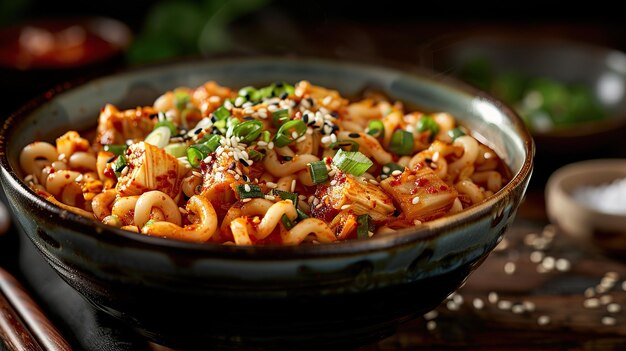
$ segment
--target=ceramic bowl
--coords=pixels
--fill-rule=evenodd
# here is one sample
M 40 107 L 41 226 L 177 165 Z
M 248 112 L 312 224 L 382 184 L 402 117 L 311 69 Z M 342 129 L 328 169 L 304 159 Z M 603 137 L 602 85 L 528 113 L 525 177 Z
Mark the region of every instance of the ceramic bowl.
M 626 155 L 626 143 L 622 137 L 626 131 L 626 54 L 617 50 L 570 39 L 533 33 L 528 34 L 515 32 L 491 33 L 477 32 L 446 36 L 426 44 L 422 54 L 422 64 L 438 72 L 471 81 L 479 86 L 480 82 L 467 76 L 467 66 L 479 62 L 484 64 L 472 70 L 490 70 L 493 77 L 500 77 L 500 84 L 507 86 L 499 91 L 512 91 L 516 78 L 546 78 L 558 83 L 585 88 L 604 113 L 604 117 L 596 120 L 554 126 L 543 129 L 530 129 L 537 148 L 536 171 L 535 178 L 544 182 L 556 168 L 572 162 L 598 157 L 598 153 L 606 157 L 618 157 Z
M 534 146 L 525 126 L 513 112 L 490 97 L 464 84 L 426 72 L 417 72 L 346 62 L 271 57 L 175 63 L 136 70 L 102 78 L 64 91 L 54 91 L 32 102 L 8 119 L 0 135 L 1 180 L 16 218 L 23 230 L 62 278 L 97 307 L 126 323 L 154 342 L 178 348 L 254 348 L 317 349 L 330 346 L 346 349 L 374 342 L 392 334 L 400 324 L 433 309 L 461 284 L 497 244 L 511 222 L 523 197 L 532 172 Z M 18 165 L 19 151 L 32 140 L 51 140 L 69 128 L 81 130 L 94 127 L 100 109 L 107 101 L 125 109 L 151 103 L 161 92 L 179 86 L 197 86 L 210 79 L 228 86 L 262 85 L 279 80 L 294 82 L 302 79 L 339 90 L 343 95 L 356 97 L 364 88 L 376 88 L 392 97 L 429 110 L 447 111 L 455 115 L 503 158 L 514 176 L 504 188 L 488 200 L 461 213 L 392 235 L 328 245 L 245 247 L 184 243 L 127 232 L 76 216 L 53 205 L 39 197 L 24 184 Z
M 619 193 L 624 200 L 624 190 L 618 191 L 617 189 L 610 191 L 604 188 L 617 180 L 626 179 L 626 159 L 595 159 L 570 164 L 560 168 L 549 178 L 546 188 L 546 199 L 547 213 L 551 221 L 559 226 L 564 232 L 584 244 L 599 248 L 608 254 L 617 254 L 623 256 L 626 251 L 626 212 L 610 211 L 612 207 L 607 208 L 601 206 L 613 206 L 618 204 L 609 204 L 605 202 L 619 201 Z M 575 195 L 583 188 L 587 190 L 587 196 Z M 607 201 L 600 204 L 597 199 Z

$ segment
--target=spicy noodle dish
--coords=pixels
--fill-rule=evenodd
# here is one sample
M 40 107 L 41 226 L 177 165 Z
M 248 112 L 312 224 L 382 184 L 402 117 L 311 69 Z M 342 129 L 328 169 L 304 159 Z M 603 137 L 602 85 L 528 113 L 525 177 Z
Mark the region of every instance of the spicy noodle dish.
M 368 238 L 410 227 L 464 210 L 497 192 L 511 179 L 507 168 L 493 150 L 479 141 L 449 113 L 408 111 L 402 103 L 373 92 L 367 93 L 357 101 L 349 101 L 336 91 L 300 80 L 294 86 L 282 81 L 261 88 L 245 87 L 237 91 L 210 81 L 197 88 L 181 87 L 164 93 L 151 105 L 122 111 L 108 103 L 101 109 L 95 136 L 69 131 L 56 139 L 55 145 L 41 141 L 32 142 L 21 151 L 20 162 L 27 183 L 37 194 L 68 211 L 137 233 L 177 240 L 243 245 L 322 243 Z

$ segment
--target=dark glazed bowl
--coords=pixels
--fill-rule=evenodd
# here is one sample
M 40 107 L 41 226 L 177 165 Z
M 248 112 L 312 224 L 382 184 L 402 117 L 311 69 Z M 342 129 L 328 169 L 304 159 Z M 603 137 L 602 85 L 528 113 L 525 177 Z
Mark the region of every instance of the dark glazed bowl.
M 118 318 L 158 343 L 178 348 L 317 349 L 327 346 L 346 348 L 368 344 L 392 334 L 400 324 L 435 307 L 461 284 L 498 243 L 520 204 L 531 176 L 534 149 L 532 140 L 522 122 L 514 113 L 494 99 L 463 84 L 425 72 L 416 73 L 366 65 L 306 59 L 258 58 L 179 63 L 133 71 L 104 78 L 34 101 L 7 120 L 0 136 L 1 179 L 16 218 L 23 230 L 62 278 L 97 307 Z M 233 88 L 282 80 L 293 82 L 302 79 L 337 89 L 347 96 L 355 96 L 366 87 L 375 87 L 392 97 L 428 110 L 448 111 L 459 118 L 504 159 L 515 177 L 491 199 L 461 213 L 392 235 L 329 245 L 290 247 L 241 247 L 178 242 L 127 232 L 76 216 L 41 199 L 23 183 L 18 161 L 20 150 L 32 140 L 51 140 L 69 128 L 81 130 L 94 126 L 100 108 L 107 102 L 126 108 L 151 103 L 161 92 L 181 85 L 197 86 L 210 79 Z

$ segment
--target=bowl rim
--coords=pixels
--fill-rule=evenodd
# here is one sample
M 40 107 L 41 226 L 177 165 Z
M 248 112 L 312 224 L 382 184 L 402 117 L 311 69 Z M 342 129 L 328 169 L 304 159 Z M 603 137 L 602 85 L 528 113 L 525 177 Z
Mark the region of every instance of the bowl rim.
M 618 57 L 622 61 L 626 62 L 626 52 L 619 50 L 615 48 L 577 39 L 549 35 L 540 37 L 527 35 L 519 32 L 501 32 L 495 33 L 491 31 L 475 31 L 477 32 L 448 34 L 434 39 L 425 44 L 422 51 L 428 53 L 422 60 L 434 70 L 438 71 L 435 67 L 434 52 L 446 50 L 454 43 L 464 43 L 468 45 L 479 44 L 485 44 L 496 47 L 518 46 L 539 48 L 549 47 L 549 48 L 566 46 L 588 54 L 592 57 L 605 56 Z M 626 128 L 626 111 L 619 113 L 608 114 L 606 118 L 595 121 L 583 121 L 570 124 L 557 126 L 544 131 L 540 130 L 530 130 L 530 134 L 536 139 L 556 139 L 577 138 L 604 133 L 617 128 Z M 621 74 L 626 78 L 626 70 L 622 69 Z M 461 79 L 464 82 L 472 86 L 472 84 Z
M 594 222 L 600 222 L 607 219 L 614 221 L 620 221 L 626 223 L 626 214 L 618 214 L 609 212 L 605 212 L 584 204 L 573 198 L 571 191 L 563 187 L 563 182 L 569 179 L 583 175 L 592 175 L 600 173 L 605 173 L 608 169 L 610 173 L 613 167 L 623 167 L 623 177 L 626 178 L 626 159 L 616 158 L 602 158 L 598 159 L 593 159 L 575 162 L 568 164 L 556 170 L 549 178 L 546 184 L 545 194 L 547 202 L 554 197 L 558 196 L 578 211 L 585 212 L 590 215 L 589 218 L 594 218 Z M 600 185 L 606 182 L 592 183 L 595 185 Z M 619 173 L 620 168 L 617 168 L 615 173 Z
M 383 235 L 363 240 L 349 240 L 329 244 L 288 246 L 282 245 L 239 246 L 214 243 L 194 243 L 143 235 L 106 225 L 94 219 L 89 219 L 63 209 L 39 196 L 25 184 L 10 164 L 7 151 L 14 130 L 22 123 L 25 117 L 60 94 L 99 81 L 113 80 L 139 73 L 191 64 L 200 65 L 218 65 L 228 63 L 232 64 L 233 58 L 194 58 L 156 63 L 123 69 L 116 73 L 88 79 L 78 79 L 74 82 L 60 84 L 26 103 L 8 117 L 0 129 L 0 167 L 2 181 L 15 192 L 19 202 L 23 200 L 35 216 L 55 217 L 65 219 L 58 225 L 63 226 L 71 225 L 72 229 L 82 235 L 95 232 L 98 239 L 110 242 L 122 242 L 128 247 L 160 249 L 169 252 L 183 251 L 186 255 L 208 257 L 250 258 L 276 260 L 286 260 L 296 258 L 308 258 L 358 254 L 388 249 L 394 247 L 434 238 L 445 232 L 445 228 L 452 227 L 465 221 L 479 218 L 484 212 L 488 212 L 511 192 L 528 182 L 532 174 L 535 151 L 535 144 L 527 128 L 519 116 L 510 108 L 489 94 L 459 80 L 421 67 L 396 66 L 334 59 L 311 57 L 255 56 L 234 59 L 239 63 L 269 62 L 294 63 L 305 65 L 321 64 L 336 67 L 347 67 L 354 66 L 397 74 L 441 86 L 458 94 L 474 96 L 494 105 L 509 118 L 513 127 L 523 143 L 523 149 L 526 155 L 518 172 L 514 173 L 511 180 L 498 192 L 481 203 L 455 214 L 427 222 L 417 227 L 406 228 L 390 235 Z

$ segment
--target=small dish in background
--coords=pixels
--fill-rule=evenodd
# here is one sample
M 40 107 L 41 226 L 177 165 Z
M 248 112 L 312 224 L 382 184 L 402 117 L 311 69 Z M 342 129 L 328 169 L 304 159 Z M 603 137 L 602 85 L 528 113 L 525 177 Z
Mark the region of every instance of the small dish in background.
M 550 176 L 546 188 L 546 199 L 547 213 L 550 220 L 561 228 L 563 232 L 585 243 L 590 243 L 608 253 L 615 254 L 621 254 L 626 253 L 626 159 L 597 159 L 573 163 L 560 168 Z
M 535 179 L 546 180 L 555 169 L 568 163 L 601 157 L 626 157 L 626 141 L 622 139 L 626 132 L 626 54 L 614 49 L 556 37 L 542 37 L 536 34 L 508 32 L 504 33 L 467 33 L 439 38 L 424 46 L 421 63 L 443 74 L 451 75 L 490 93 L 517 111 L 526 121 L 537 147 Z

